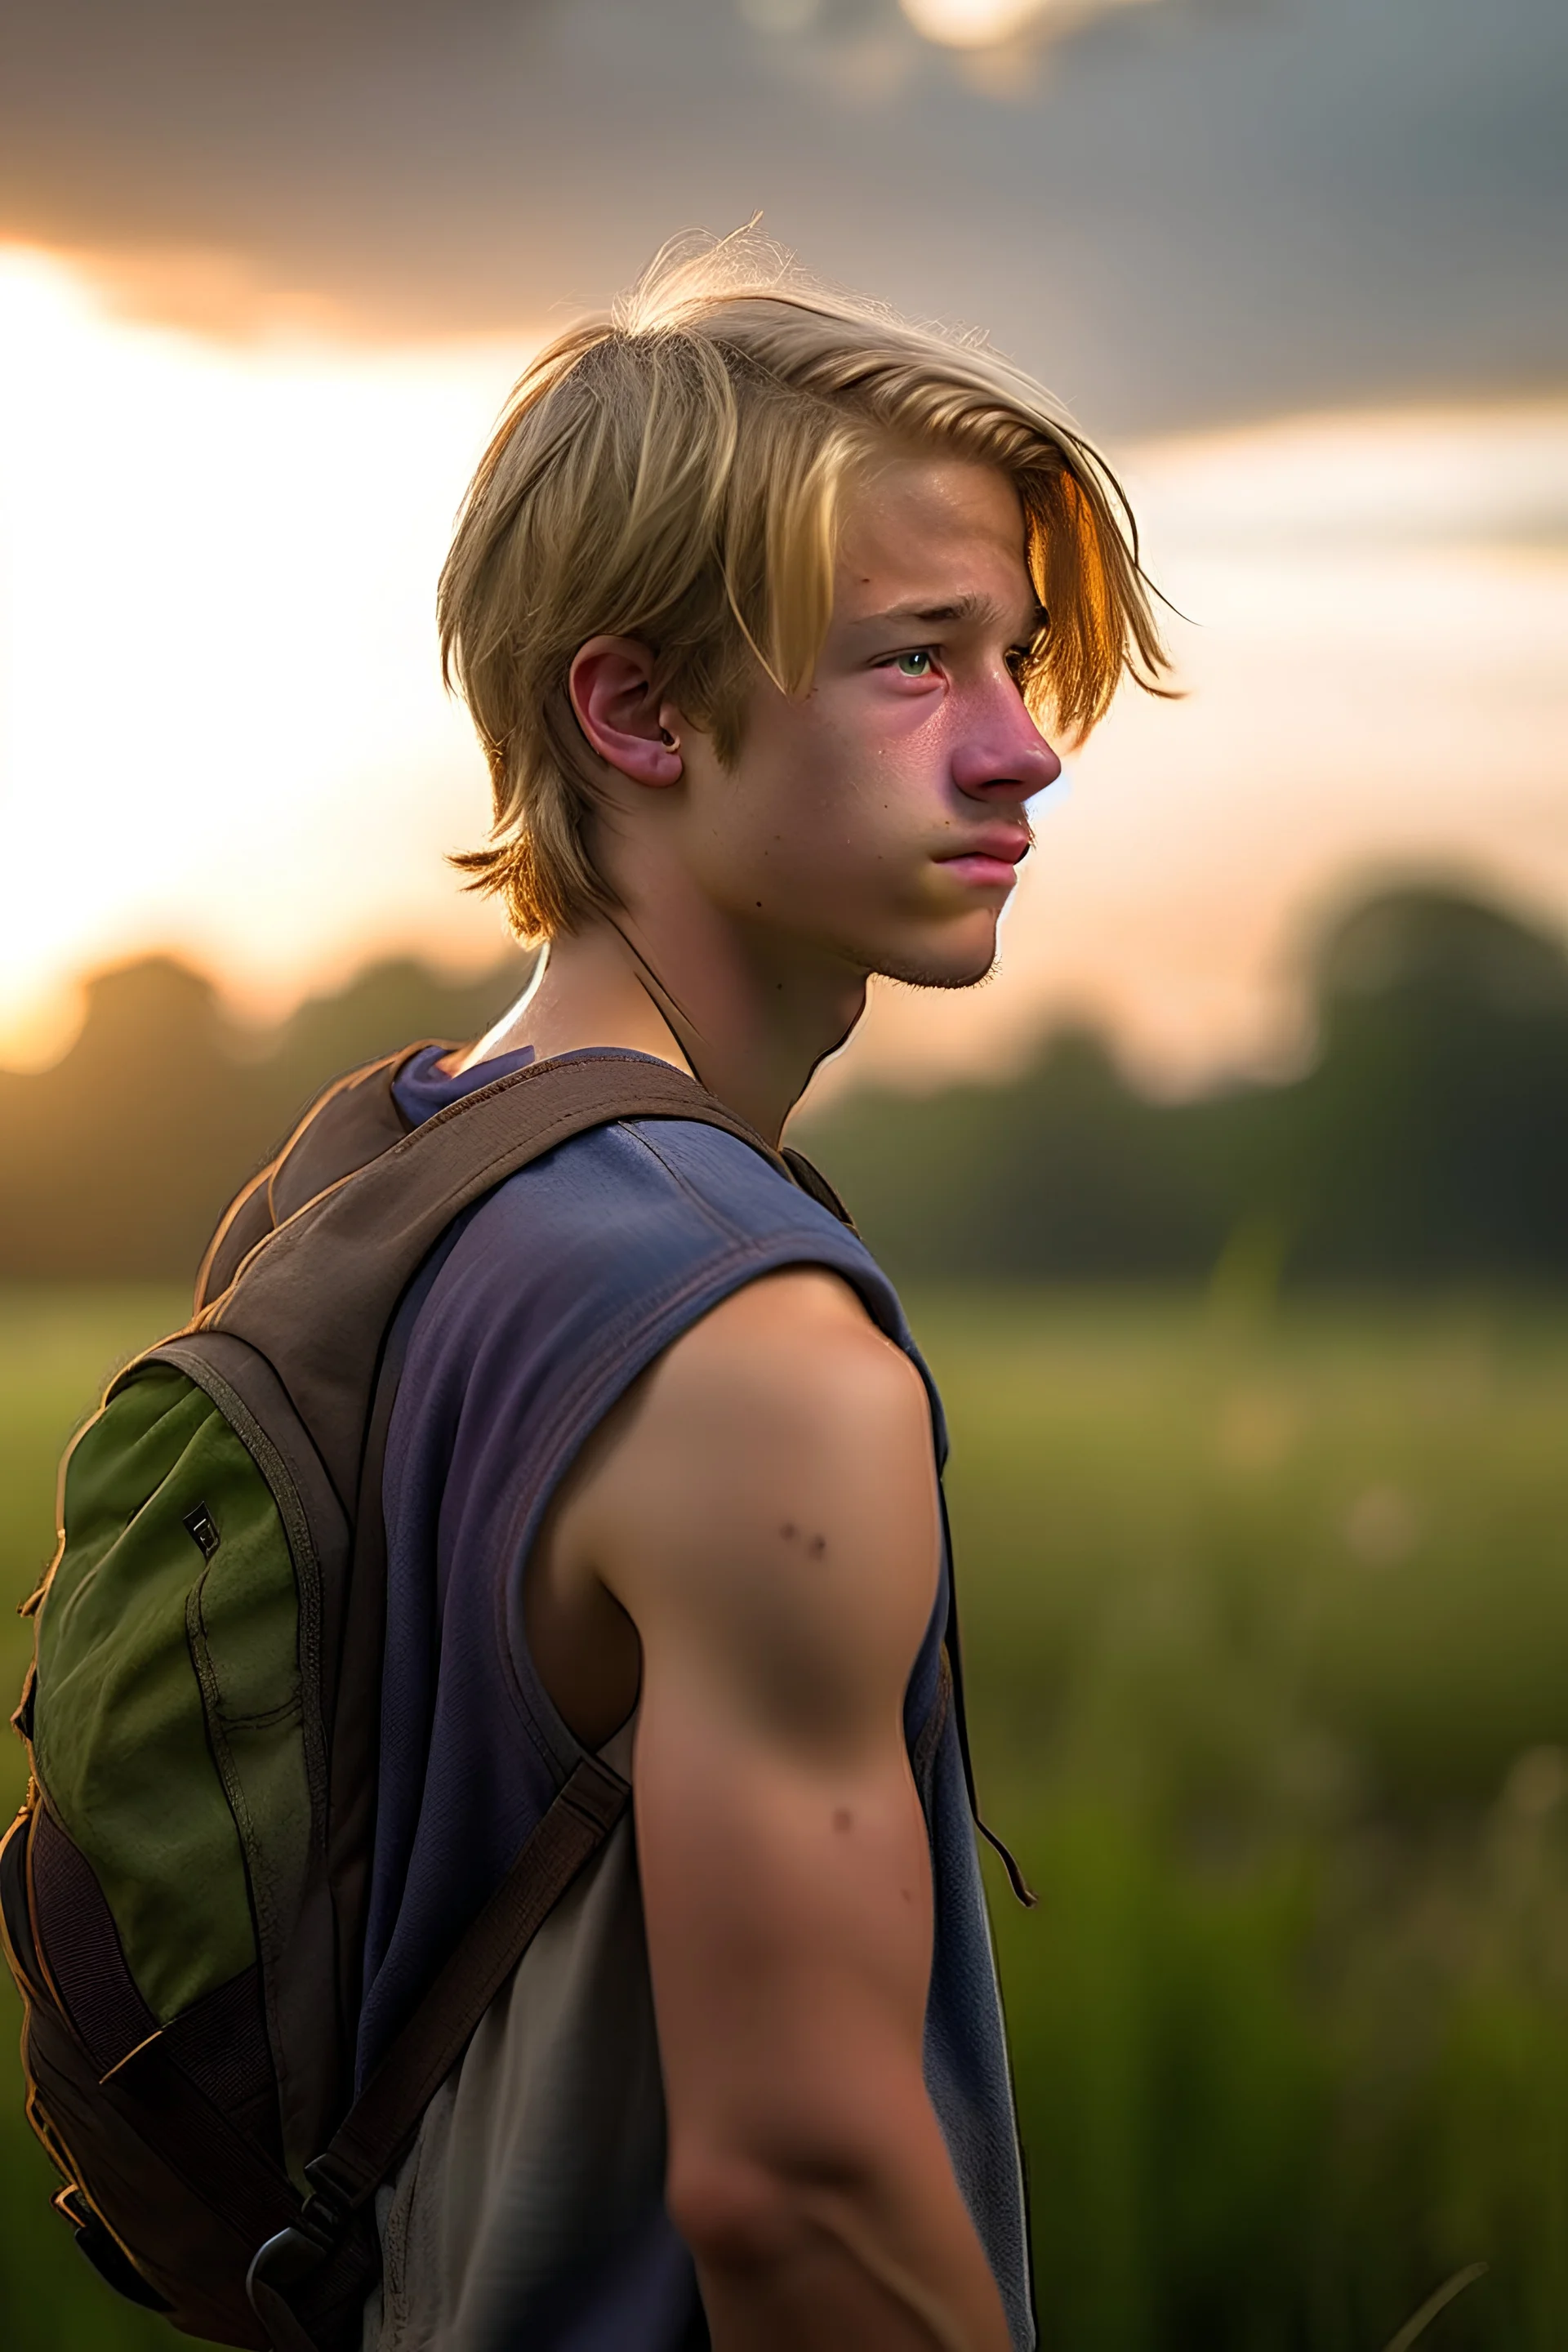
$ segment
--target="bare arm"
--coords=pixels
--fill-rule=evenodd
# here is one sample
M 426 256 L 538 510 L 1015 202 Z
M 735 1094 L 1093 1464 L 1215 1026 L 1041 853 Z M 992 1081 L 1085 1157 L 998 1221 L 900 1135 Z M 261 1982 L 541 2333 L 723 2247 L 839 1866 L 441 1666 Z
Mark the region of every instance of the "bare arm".
M 641 1635 L 644 1676 L 634 1773 L 640 1865 L 670 2130 L 668 2205 L 695 2254 L 716 2352 L 1006 2352 L 1001 2302 L 956 2183 L 921 2074 L 921 2044 L 933 1930 L 928 1846 L 901 1727 L 903 1690 L 935 1597 L 939 1519 L 927 1405 L 918 1376 L 832 1276 L 790 1272 L 742 1291 L 688 1334 L 649 1374 L 559 1520 L 552 1546 L 558 1573 L 595 1577 L 623 1606 Z

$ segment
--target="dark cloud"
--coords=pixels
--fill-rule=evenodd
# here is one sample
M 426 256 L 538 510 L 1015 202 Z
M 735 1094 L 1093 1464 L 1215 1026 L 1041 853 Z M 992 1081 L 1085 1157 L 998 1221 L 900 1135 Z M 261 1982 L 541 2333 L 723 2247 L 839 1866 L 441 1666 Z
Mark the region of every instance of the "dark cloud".
M 732 0 L 276 0 L 267 7 L 221 0 L 12 0 L 0 37 L 0 232 L 136 257 L 192 248 L 231 257 L 261 283 L 329 300 L 364 323 L 424 329 L 546 324 L 555 307 L 601 299 L 676 226 L 730 226 L 753 211 L 815 266 L 924 312 L 986 325 L 1099 424 L 1142 428 L 1330 403 L 1513 392 L 1567 380 L 1568 8 L 1543 0 L 1174 0 L 1108 13 L 1037 55 L 970 65 L 921 43 L 889 0 L 825 0 L 804 33 L 759 32 Z

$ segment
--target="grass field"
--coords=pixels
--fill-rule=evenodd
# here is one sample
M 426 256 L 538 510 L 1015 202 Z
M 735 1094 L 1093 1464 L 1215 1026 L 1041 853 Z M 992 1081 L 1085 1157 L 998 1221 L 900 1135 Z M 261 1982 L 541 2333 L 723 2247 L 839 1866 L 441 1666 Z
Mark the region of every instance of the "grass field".
M 1436 2352 L 1557 2352 L 1568 2340 L 1568 1313 L 1523 1304 L 1299 1305 L 1258 1318 L 1192 1299 L 962 1294 L 915 1300 L 915 1319 L 946 1395 L 976 1761 L 985 1806 L 1041 1895 L 1026 1915 L 993 1882 L 1031 2178 L 1046 2341 L 1064 2352 L 1384 2352 L 1435 2293 L 1484 2263 L 1421 2336 Z M 49 1549 L 53 1455 L 106 1369 L 176 1311 L 166 1293 L 0 1293 L 0 1589 L 21 1595 Z M 92 2352 L 170 2339 L 98 2288 L 46 2206 L 50 2181 L 8 2091 L 0 2094 L 0 2332 L 12 2352 Z M 0 1675 L 19 1680 L 26 1629 L 0 1633 Z

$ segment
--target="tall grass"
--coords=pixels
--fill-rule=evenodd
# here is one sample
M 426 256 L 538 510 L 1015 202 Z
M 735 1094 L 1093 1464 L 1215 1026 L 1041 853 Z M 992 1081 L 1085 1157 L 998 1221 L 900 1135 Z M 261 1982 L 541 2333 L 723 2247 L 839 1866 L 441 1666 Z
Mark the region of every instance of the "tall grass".
M 912 1302 L 953 1426 L 952 1496 L 981 1794 L 1042 1897 L 1026 1915 L 995 1884 L 995 1912 L 1029 2163 L 1045 2337 L 1062 2352 L 1381 2352 L 1444 2284 L 1485 2263 L 1419 2338 L 1442 2352 L 1557 2352 L 1568 2332 L 1568 1313 L 1520 1304 L 1291 1306 L 1270 1317 L 1247 1300 L 963 1292 Z M 179 1312 L 168 1292 L 0 1293 L 0 1591 L 21 1595 L 49 1549 L 54 1454 L 107 1368 Z M 17 2352 L 108 2352 L 171 2339 L 97 2285 L 46 2205 L 52 2181 L 8 2091 L 0 2088 L 0 2336 Z M 26 1629 L 0 1626 L 0 1675 L 19 1681 Z
M 982 1793 L 1042 1896 L 1035 1914 L 994 1903 L 1016 2059 L 1047 2336 L 1069 2352 L 1378 2352 L 1443 2282 L 1475 2262 L 1489 2268 L 1430 2321 L 1433 2346 L 1546 2352 L 1568 2336 L 1568 1317 L 1522 1305 L 1302 1306 L 1258 1322 L 1180 1300 L 983 1298 L 971 1293 L 915 1303 L 953 1423 L 952 1486 Z

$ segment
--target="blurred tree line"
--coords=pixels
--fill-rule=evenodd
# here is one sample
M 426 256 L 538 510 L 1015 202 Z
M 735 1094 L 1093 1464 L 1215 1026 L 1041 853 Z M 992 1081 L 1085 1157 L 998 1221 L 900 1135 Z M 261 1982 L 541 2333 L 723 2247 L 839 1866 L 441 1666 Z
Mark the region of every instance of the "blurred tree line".
M 1127 1081 L 1100 1037 L 1058 1030 L 1016 1076 L 921 1097 L 864 1088 L 800 1123 L 800 1138 L 847 1198 L 868 1241 L 896 1277 L 1096 1279 L 1210 1276 L 1242 1292 L 1289 1278 L 1416 1283 L 1475 1276 L 1534 1279 L 1568 1276 L 1568 956 L 1561 941 L 1501 909 L 1455 892 L 1404 888 L 1363 899 L 1323 932 L 1310 971 L 1316 1048 L 1305 1073 L 1288 1083 L 1235 1085 L 1175 1104 L 1150 1099 Z M 188 1276 L 225 1202 L 332 1075 L 418 1036 L 474 1037 L 521 986 L 527 964 L 515 954 L 471 982 L 445 982 L 412 959 L 380 963 L 260 1039 L 229 1021 L 211 982 L 169 957 L 147 958 L 92 980 L 83 1030 L 59 1063 L 36 1076 L 0 1072 L 0 1276 Z
M 1536 1279 L 1568 1276 L 1568 956 L 1562 942 L 1500 908 L 1455 892 L 1405 888 L 1362 899 L 1321 933 L 1309 971 L 1315 1044 L 1309 1067 L 1290 1083 L 1235 1085 L 1175 1104 L 1152 1101 L 1127 1083 L 1101 1039 L 1088 1031 L 1058 1031 L 1016 1076 L 917 1097 L 878 1091 L 850 1095 L 800 1135 L 850 1203 L 868 1241 L 896 1277 L 1156 1278 L 1206 1274 L 1237 1291 L 1270 1290 L 1280 1277 L 1416 1284 L 1473 1276 Z
M 225 1204 L 289 1130 L 314 1095 L 334 1076 L 419 1037 L 470 1038 L 481 1034 L 521 988 L 529 967 L 518 953 L 471 982 L 446 982 L 413 958 L 374 964 L 339 992 L 308 1000 L 277 1030 L 258 1034 L 229 1019 L 212 980 L 169 956 L 153 956 L 100 973 L 87 983 L 86 1021 L 61 1061 L 36 1075 L 0 1071 L 0 1277 L 191 1278 Z

